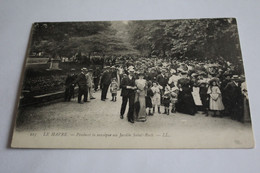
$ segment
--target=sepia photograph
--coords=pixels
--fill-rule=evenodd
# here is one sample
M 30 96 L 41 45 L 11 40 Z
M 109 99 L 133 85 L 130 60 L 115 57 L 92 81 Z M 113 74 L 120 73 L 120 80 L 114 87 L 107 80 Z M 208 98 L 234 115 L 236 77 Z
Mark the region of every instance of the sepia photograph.
M 103 21 L 75 22 L 41 22 L 32 24 L 31 33 L 17 100 L 16 114 L 11 144 L 11 148 L 54 148 L 113 149 L 167 149 L 190 148 L 254 148 L 254 143 L 245 73 L 239 40 L 237 21 L 233 17 L 204 19 L 151 20 Z

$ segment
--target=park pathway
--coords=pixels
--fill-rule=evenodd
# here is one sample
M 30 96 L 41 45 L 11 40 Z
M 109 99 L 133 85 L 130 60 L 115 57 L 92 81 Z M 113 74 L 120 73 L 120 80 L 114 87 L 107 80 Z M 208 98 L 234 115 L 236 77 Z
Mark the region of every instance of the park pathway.
M 100 100 L 100 90 L 99 92 L 94 93 L 95 99 L 83 104 L 78 104 L 76 98 L 69 102 L 63 102 L 53 103 L 49 105 L 32 107 L 20 112 L 20 116 L 26 117 L 26 121 L 21 125 L 17 127 L 17 131 L 22 132 L 32 130 L 39 131 L 60 130 L 64 130 L 68 131 L 72 130 L 105 132 L 105 131 L 125 133 L 129 132 L 146 133 L 153 133 L 159 136 L 162 135 L 168 135 L 180 142 L 193 143 L 197 141 L 198 146 L 209 145 L 215 144 L 221 146 L 221 145 L 226 146 L 230 144 L 238 145 L 245 145 L 253 139 L 250 122 L 243 124 L 239 122 L 226 118 L 205 117 L 205 115 L 199 113 L 194 116 L 178 113 L 168 115 L 162 114 L 157 114 L 148 117 L 146 122 L 136 122 L 132 124 L 127 121 L 126 117 L 122 120 L 119 116 L 121 102 L 121 98 L 119 95 L 117 102 L 110 101 L 111 99 L 110 93 L 108 93 L 108 98 L 105 102 Z

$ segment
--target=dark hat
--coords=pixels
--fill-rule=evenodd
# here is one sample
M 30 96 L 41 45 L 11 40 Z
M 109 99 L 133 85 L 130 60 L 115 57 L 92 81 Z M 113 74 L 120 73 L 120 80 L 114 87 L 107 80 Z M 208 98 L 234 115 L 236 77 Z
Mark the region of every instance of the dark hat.
M 218 83 L 219 81 L 219 79 L 217 78 L 211 78 L 213 79 L 209 80 L 209 84 L 212 85 L 214 81 L 215 82 Z
M 138 75 L 139 76 L 144 76 L 144 73 L 143 72 L 139 72 Z
M 181 74 L 188 74 L 188 71 L 181 71 Z

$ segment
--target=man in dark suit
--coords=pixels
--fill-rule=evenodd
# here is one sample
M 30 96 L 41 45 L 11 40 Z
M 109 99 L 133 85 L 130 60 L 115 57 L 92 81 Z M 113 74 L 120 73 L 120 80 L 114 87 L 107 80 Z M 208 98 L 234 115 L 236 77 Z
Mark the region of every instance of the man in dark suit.
M 167 78 L 165 74 L 166 72 L 167 71 L 163 69 L 161 72 L 162 73 L 157 76 L 157 81 L 159 84 L 160 85 L 163 87 L 163 90 L 167 84 L 169 79 Z
M 129 100 L 129 108 L 127 117 L 129 122 L 134 123 L 134 108 L 135 92 L 136 88 L 134 74 L 134 69 L 132 68 L 129 69 L 129 74 L 128 76 L 123 78 L 121 84 L 122 92 L 121 90 L 122 102 L 120 114 L 120 118 L 123 119 L 127 103 Z
M 157 73 L 155 69 L 156 68 L 151 68 L 149 72 L 147 73 L 146 78 L 148 81 L 155 81 L 157 77 Z
M 103 101 L 105 101 L 107 94 L 108 89 L 111 82 L 111 74 L 108 68 L 108 67 L 103 68 L 105 69 L 104 73 L 102 75 L 100 85 L 101 90 L 102 88 L 101 99 Z
M 243 98 L 241 90 L 241 83 L 238 76 L 234 75 L 231 80 L 224 89 L 225 96 L 227 100 L 225 105 L 224 105 L 226 109 L 226 114 L 230 115 L 232 119 L 240 121 L 242 120 L 243 113 L 242 115 Z
M 84 96 L 84 97 L 83 101 L 86 102 L 87 102 L 88 94 L 88 88 L 86 74 L 88 70 L 86 69 L 88 68 L 82 68 L 81 71 L 81 73 L 80 73 L 75 81 L 75 85 L 77 83 L 79 87 L 78 96 L 78 103 L 82 103 L 81 101 L 83 94 Z
M 98 90 L 98 86 L 101 74 L 99 67 L 96 67 L 96 68 L 93 73 L 94 86 L 94 90 L 97 91 Z
M 162 86 L 162 89 L 160 91 L 161 99 L 161 103 L 163 103 L 163 97 L 162 97 L 165 90 L 166 85 L 167 85 L 169 80 L 165 73 L 166 73 L 166 70 L 164 69 L 162 69 L 161 74 L 160 73 L 157 77 L 157 79 L 156 79 L 160 86 Z

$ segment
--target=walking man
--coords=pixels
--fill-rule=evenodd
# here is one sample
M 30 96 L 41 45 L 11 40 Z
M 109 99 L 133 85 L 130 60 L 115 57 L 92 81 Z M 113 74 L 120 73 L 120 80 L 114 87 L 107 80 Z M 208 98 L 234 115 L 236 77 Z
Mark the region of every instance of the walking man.
M 111 82 L 111 74 L 108 68 L 104 67 L 106 68 L 104 68 L 105 70 L 101 78 L 100 87 L 102 90 L 101 96 L 101 100 L 104 101 L 106 100 L 107 94 L 108 89 Z
M 100 71 L 99 67 L 96 67 L 96 68 L 93 73 L 94 86 L 94 90 L 97 91 L 98 90 L 98 86 L 100 78 Z
M 121 90 L 122 102 L 120 114 L 120 118 L 123 119 L 127 103 L 129 100 L 129 108 L 127 117 L 129 122 L 134 123 L 134 105 L 135 95 L 135 91 L 137 88 L 135 84 L 134 71 L 134 69 L 133 68 L 129 68 L 128 73 L 129 71 L 129 75 L 126 77 L 122 79 L 121 85 L 122 91 Z
M 81 100 L 83 95 L 84 97 L 83 101 L 86 102 L 87 102 L 88 94 L 88 88 L 86 75 L 88 70 L 87 71 L 87 67 L 86 69 L 85 67 L 81 69 L 81 73 L 80 73 L 75 81 L 75 83 L 77 83 L 79 87 L 78 96 L 78 103 L 82 103 Z

